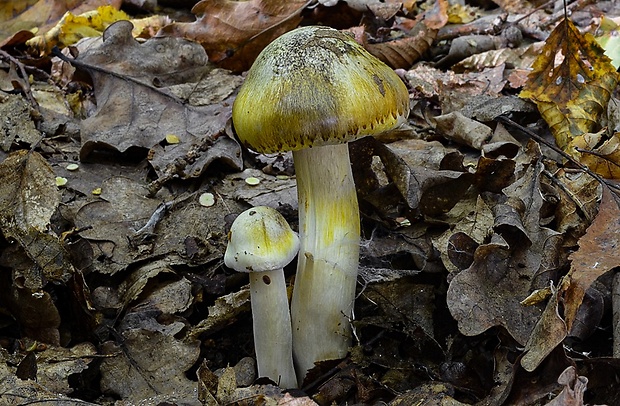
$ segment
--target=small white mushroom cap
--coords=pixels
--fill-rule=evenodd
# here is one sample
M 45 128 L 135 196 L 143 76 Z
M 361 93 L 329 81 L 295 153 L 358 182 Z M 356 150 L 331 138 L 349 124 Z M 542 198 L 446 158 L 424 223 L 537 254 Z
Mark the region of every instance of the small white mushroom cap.
M 264 206 L 259 206 L 247 210 L 240 214 L 234 222 L 228 235 L 229 242 L 224 257 L 226 266 L 239 272 L 260 272 L 281 269 L 293 260 L 299 249 L 299 238 L 281 214 L 275 209 Z

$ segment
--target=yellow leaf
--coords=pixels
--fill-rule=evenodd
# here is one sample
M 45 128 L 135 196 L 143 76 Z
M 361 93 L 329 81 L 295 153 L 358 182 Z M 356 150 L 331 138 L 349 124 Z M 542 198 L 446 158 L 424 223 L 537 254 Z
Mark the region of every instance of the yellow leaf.
M 615 179 L 620 179 L 620 133 L 616 132 L 608 139 L 604 141 L 605 129 L 597 133 L 589 133 L 579 136 L 572 140 L 567 151 L 574 157 L 582 163 L 588 166 L 589 169 L 606 178 Z
M 564 19 L 553 31 L 547 40 L 540 55 L 533 64 L 533 70 L 528 77 L 528 81 L 520 95 L 523 98 L 528 98 L 537 104 L 539 111 L 549 126 L 559 147 L 565 149 L 574 138 L 584 134 L 599 131 L 601 117 L 606 110 L 609 99 L 618 82 L 618 76 L 608 57 L 604 55 L 603 51 L 590 34 L 581 34 L 570 20 Z
M 451 4 L 448 9 L 448 23 L 455 24 L 459 24 L 468 23 L 473 21 L 479 17 L 479 9 L 471 6 L 458 4 Z
M 53 28 L 43 35 L 37 36 L 27 41 L 26 44 L 39 52 L 41 56 L 48 55 L 54 46 L 62 47 L 73 44 L 85 37 L 95 37 L 101 35 L 106 28 L 113 23 L 120 20 L 129 20 L 130 18 L 126 13 L 118 10 L 111 6 L 102 6 L 94 10 L 79 15 L 75 15 L 67 11 L 60 21 Z

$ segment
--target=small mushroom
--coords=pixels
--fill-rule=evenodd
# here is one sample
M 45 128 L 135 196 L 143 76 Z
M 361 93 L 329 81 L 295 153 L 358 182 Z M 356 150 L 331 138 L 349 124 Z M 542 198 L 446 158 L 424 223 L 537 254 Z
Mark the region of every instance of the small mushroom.
M 228 236 L 228 244 L 224 258 L 226 266 L 239 272 L 249 272 L 255 348 L 259 376 L 269 378 L 284 388 L 297 388 L 297 381 L 292 359 L 292 345 L 291 322 L 283 268 L 293 260 L 299 249 L 299 240 L 297 235 L 278 211 L 269 207 L 261 206 L 244 211 L 234 221 Z
M 407 88 L 393 70 L 370 54 L 347 34 L 328 27 L 311 26 L 296 29 L 279 37 L 264 49 L 255 61 L 239 91 L 233 106 L 233 124 L 239 139 L 245 146 L 262 153 L 292 151 L 297 179 L 299 215 L 300 252 L 291 308 L 294 359 L 300 381 L 317 361 L 341 358 L 347 355 L 352 335 L 350 323 L 353 313 L 359 256 L 360 221 L 356 191 L 351 170 L 347 141 L 390 130 L 404 122 L 409 110 L 409 98 Z

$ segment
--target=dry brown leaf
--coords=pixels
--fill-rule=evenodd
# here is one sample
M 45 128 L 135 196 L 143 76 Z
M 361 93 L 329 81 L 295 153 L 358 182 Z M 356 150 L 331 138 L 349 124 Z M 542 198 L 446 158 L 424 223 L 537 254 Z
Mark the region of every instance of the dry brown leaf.
M 491 138 L 492 133 L 492 129 L 486 125 L 463 115 L 462 113 L 455 111 L 439 116 L 435 117 L 436 125 L 436 130 L 448 139 L 457 143 L 465 145 L 480 150 L 485 143 Z
M 604 188 L 598 215 L 579 241 L 579 249 L 568 256 L 572 261 L 571 269 L 564 278 L 548 304 L 541 319 L 527 344 L 527 352 L 521 362 L 524 368 L 530 371 L 536 368 L 553 348 L 561 343 L 573 326 L 586 291 L 599 276 L 620 264 L 620 256 L 617 249 L 620 245 L 620 209 L 612 194 L 608 189 Z M 563 300 L 563 318 L 558 312 L 557 300 L 560 296 Z
M 585 406 L 584 399 L 584 395 L 587 389 L 588 379 L 584 376 L 579 376 L 575 367 L 571 366 L 566 368 L 558 378 L 558 383 L 564 386 L 562 392 L 549 402 L 544 405 L 546 406 Z
M 61 322 L 61 316 L 50 294 L 44 291 L 33 292 L 33 290 L 16 286 L 16 284 L 3 286 L 2 295 L 5 299 L 8 308 L 17 321 L 25 337 L 56 346 L 60 346 L 60 334 L 59 329 Z
M 72 393 L 73 389 L 69 381 L 69 376 L 80 373 L 85 370 L 94 359 L 97 351 L 94 345 L 88 342 L 84 342 L 68 348 L 56 347 L 49 347 L 37 355 L 37 381 L 47 389 L 55 393 L 68 394 Z
M 307 4 L 308 0 L 293 0 L 289 1 L 271 0 L 254 0 L 244 1 L 222 0 L 203 0 L 194 6 L 191 12 L 198 16 L 194 23 L 174 23 L 163 28 L 158 35 L 163 36 L 169 35 L 183 37 L 199 43 L 204 47 L 211 61 L 224 68 L 237 72 L 245 71 L 249 68 L 262 49 L 274 39 L 297 26 L 301 20 L 300 14 Z
M 569 258 L 572 262 L 570 271 L 565 277 L 567 287 L 564 293 L 565 318 L 569 331 L 572 326 L 586 290 L 600 275 L 620 265 L 620 209 L 617 201 L 609 189 L 603 188 L 603 195 L 597 216 L 593 222 L 588 228 L 585 235 L 579 241 L 579 249 L 571 254 Z
M 26 277 L 25 283 L 31 288 L 42 288 L 48 280 L 57 281 L 66 281 L 69 277 L 73 268 L 70 263 L 68 253 L 56 236 L 49 234 L 47 230 L 50 223 L 50 219 L 60 202 L 60 194 L 55 182 L 55 175 L 47 161 L 37 152 L 25 150 L 21 150 L 10 155 L 0 165 L 0 228 L 5 237 L 16 241 L 32 262 L 34 272 Z
M 534 144 L 530 144 L 528 150 L 529 165 L 521 177 L 503 190 L 506 196 L 489 195 L 486 201 L 494 215 L 493 235 L 488 243 L 480 245 L 475 251 L 472 265 L 454 277 L 450 283 L 447 295 L 447 302 L 449 310 L 458 323 L 459 330 L 466 335 L 477 335 L 494 326 L 503 326 L 516 341 L 525 345 L 541 315 L 541 310 L 536 307 L 523 307 L 520 302 L 534 290 L 548 285 L 550 274 L 542 270 L 554 269 L 556 263 L 561 235 L 546 227 L 541 227 L 541 211 L 544 202 L 541 190 L 540 177 L 544 167 L 540 159 L 540 151 Z
M 539 42 L 530 44 L 517 48 L 507 48 L 495 49 L 473 55 L 462 60 L 452 67 L 455 72 L 468 71 L 479 71 L 486 67 L 494 67 L 503 64 L 509 65 L 513 69 L 527 69 L 531 66 L 535 59 L 540 53 L 543 43 Z
M 446 0 L 439 0 L 434 3 L 434 7 L 425 13 L 423 19 L 419 19 L 417 23 L 408 34 L 405 38 L 378 44 L 367 44 L 364 38 L 361 42 L 369 52 L 379 59 L 393 68 L 399 68 L 408 69 L 425 53 L 429 50 L 436 37 L 438 30 L 446 24 L 448 19 L 447 10 L 448 5 Z
M 601 117 L 607 109 L 607 104 L 618 81 L 618 76 L 610 60 L 590 34 L 581 34 L 570 20 L 565 19 L 553 31 L 547 40 L 540 56 L 536 59 L 526 85 L 519 97 L 528 98 L 536 103 L 541 114 L 549 126 L 559 147 L 565 149 L 573 138 L 599 130 Z
M 0 117 L 4 118 L 0 123 L 0 147 L 3 151 L 8 152 L 15 141 L 25 142 L 32 145 L 41 139 L 41 135 L 31 118 L 30 107 L 27 101 L 22 96 L 9 94 L 4 97 L 0 97 Z M 9 91 L 13 91 L 12 86 Z
M 60 194 L 55 182 L 55 175 L 47 161 L 37 152 L 25 150 L 21 150 L 12 154 L 0 164 L 0 210 L 0 214 L 4 228 L 9 222 L 22 230 L 27 230 L 31 227 L 41 232 L 46 231 L 51 217 L 60 201 Z
M 241 82 L 241 78 L 219 70 L 210 70 L 204 50 L 197 44 L 178 38 L 153 38 L 141 44 L 132 37 L 132 23 L 120 20 L 105 31 L 102 41 L 98 40 L 76 59 L 93 77 L 97 109 L 86 119 L 82 121 L 82 148 L 80 155 L 83 160 L 95 149 L 109 148 L 124 152 L 133 147 L 151 149 L 149 157 L 159 175 L 163 176 L 167 165 L 177 169 L 174 175 L 184 178 L 198 177 L 213 160 L 222 159 L 238 169 L 242 166 L 240 147 L 226 137 L 219 137 L 231 113 L 232 93 Z M 164 142 L 169 134 L 177 136 L 181 142 L 174 144 Z M 172 92 L 178 92 L 189 99 L 189 104 Z M 176 161 L 185 159 L 185 166 L 176 165 Z M 204 93 L 209 97 L 197 98 L 196 96 Z
M 540 364 L 566 337 L 568 330 L 565 323 L 560 314 L 560 310 L 558 304 L 561 294 L 558 289 L 553 289 L 554 292 L 527 342 L 524 350 L 524 354 L 520 361 L 521 366 L 528 372 L 535 370 Z
M 188 379 L 184 373 L 198 360 L 200 352 L 200 341 L 193 339 L 182 341 L 171 336 L 156 332 L 139 329 L 134 329 L 122 332 L 122 344 L 107 342 L 102 345 L 102 353 L 110 356 L 103 359 L 101 366 L 101 387 L 103 391 L 115 393 L 119 395 L 128 402 L 139 402 L 154 396 L 167 396 L 171 400 L 183 398 L 184 404 L 200 406 L 197 396 L 196 383 Z M 193 399 L 187 394 L 196 394 Z

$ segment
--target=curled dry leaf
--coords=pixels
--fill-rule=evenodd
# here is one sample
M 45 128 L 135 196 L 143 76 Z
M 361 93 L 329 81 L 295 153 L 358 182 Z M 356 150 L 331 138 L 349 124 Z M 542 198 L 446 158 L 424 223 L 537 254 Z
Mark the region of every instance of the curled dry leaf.
M 423 214 L 432 216 L 447 212 L 458 202 L 469 187 L 473 179 L 473 175 L 464 171 L 458 159 L 455 170 L 443 169 L 431 169 L 422 166 L 411 157 L 420 156 L 406 152 L 405 143 L 395 144 L 395 151 L 389 146 L 383 144 L 371 137 L 358 141 L 360 148 L 356 153 L 357 157 L 366 160 L 375 156 L 379 157 L 382 163 L 385 174 L 389 180 L 396 188 L 410 208 L 418 210 Z M 368 189 L 376 189 L 380 184 L 371 185 L 365 180 L 361 180 L 359 184 Z M 452 154 L 446 154 L 446 159 L 439 159 L 444 165 L 452 160 Z M 356 181 L 362 178 L 358 174 Z
M 238 72 L 247 70 L 251 65 L 262 49 L 274 39 L 297 26 L 301 20 L 301 12 L 309 2 L 305 0 L 282 1 L 278 0 L 254 0 L 244 1 L 222 0 L 202 0 L 195 5 L 191 12 L 198 16 L 194 23 L 173 23 L 163 28 L 158 35 L 163 36 L 169 35 L 183 37 L 194 41 L 202 45 L 206 50 L 210 60 L 221 67 Z
M 424 18 L 419 20 L 406 37 L 396 40 L 383 43 L 375 44 L 366 43 L 365 37 L 361 42 L 370 53 L 393 68 L 399 68 L 408 69 L 424 54 L 429 50 L 436 37 L 438 30 L 447 23 L 448 18 L 447 13 L 447 1 L 443 0 L 439 0 L 434 3 L 434 7 L 424 14 Z
M 448 308 L 458 323 L 459 330 L 466 335 L 477 335 L 494 326 L 503 326 L 517 342 L 525 344 L 541 315 L 541 310 L 537 307 L 525 307 L 519 302 L 529 295 L 531 291 L 548 285 L 550 274 L 548 270 L 555 269 L 561 236 L 556 232 L 540 225 L 543 197 L 540 188 L 540 177 L 544 167 L 541 160 L 539 149 L 531 144 L 526 154 L 530 162 L 521 177 L 503 191 L 505 196 L 493 194 L 485 197 L 494 217 L 493 233 L 489 243 L 481 244 L 475 251 L 472 265 L 454 277 L 449 286 L 447 296 Z
M 548 303 L 543 315 L 527 344 L 528 353 L 523 357 L 521 364 L 528 370 L 532 370 L 537 367 L 547 354 L 566 337 L 573 327 L 579 309 L 583 302 L 586 291 L 594 281 L 604 273 L 618 265 L 617 249 L 620 245 L 620 209 L 611 192 L 605 187 L 598 215 L 579 241 L 579 249 L 571 254 L 569 258 L 572 262 L 571 268 Z M 559 296 L 563 300 L 563 314 L 560 316 L 557 302 Z
M 544 405 L 546 406 L 585 406 L 584 399 L 584 395 L 587 389 L 588 379 L 584 376 L 579 376 L 575 367 L 574 366 L 570 366 L 563 371 L 557 380 L 559 384 L 564 386 L 561 393 L 557 395 L 554 399 Z
M 249 289 L 244 289 L 237 292 L 233 292 L 229 294 L 219 297 L 216 301 L 214 305 L 209 307 L 209 316 L 192 328 L 190 336 L 197 337 L 204 333 L 213 333 L 232 323 L 239 314 L 249 310 L 250 306 L 250 293 Z
M 447 114 L 435 117 L 437 131 L 444 135 L 447 138 L 458 143 L 469 146 L 476 149 L 481 149 L 484 143 L 491 138 L 492 129 L 486 125 L 464 116 L 461 112 L 452 112 Z

